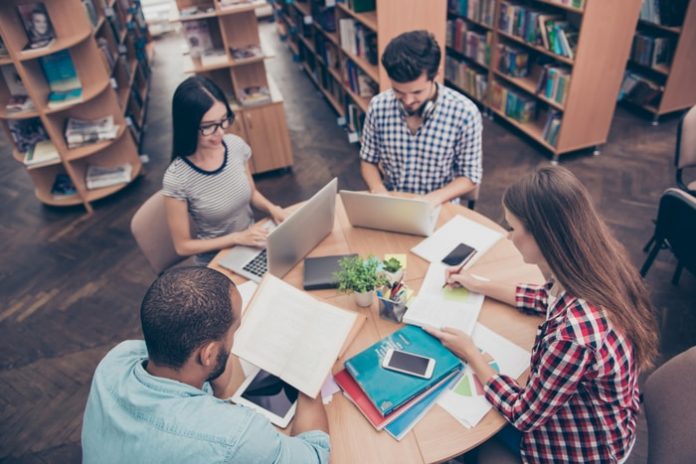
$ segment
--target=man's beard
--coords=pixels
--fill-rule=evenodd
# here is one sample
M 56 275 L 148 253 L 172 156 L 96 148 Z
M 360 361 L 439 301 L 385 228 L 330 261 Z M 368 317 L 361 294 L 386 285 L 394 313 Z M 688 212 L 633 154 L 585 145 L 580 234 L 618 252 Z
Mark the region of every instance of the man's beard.
M 224 349 L 219 352 L 217 359 L 217 363 L 214 370 L 211 373 L 206 380 L 209 382 L 214 380 L 221 376 L 224 373 L 230 353 Z

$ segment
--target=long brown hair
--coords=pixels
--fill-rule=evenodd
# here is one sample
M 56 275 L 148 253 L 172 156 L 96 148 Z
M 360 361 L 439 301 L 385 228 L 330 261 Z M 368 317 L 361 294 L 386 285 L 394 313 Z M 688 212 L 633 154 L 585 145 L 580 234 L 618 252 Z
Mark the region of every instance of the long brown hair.
M 638 367 L 650 367 L 657 352 L 657 328 L 648 293 L 641 278 L 630 261 L 624 248 L 616 239 L 596 212 L 588 192 L 579 180 L 567 169 L 555 166 L 541 168 L 519 180 L 505 191 L 503 201 L 505 208 L 520 220 L 528 232 L 532 234 L 552 272 L 562 286 L 571 294 L 605 310 L 612 322 L 618 326 L 632 343 Z

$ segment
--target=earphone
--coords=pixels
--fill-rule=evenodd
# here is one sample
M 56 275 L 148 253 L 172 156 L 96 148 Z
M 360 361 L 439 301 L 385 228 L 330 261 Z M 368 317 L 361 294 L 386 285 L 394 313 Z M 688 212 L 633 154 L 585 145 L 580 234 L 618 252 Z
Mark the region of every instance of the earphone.
M 429 117 L 434 113 L 436 106 L 436 101 L 438 94 L 439 89 L 436 87 L 436 91 L 432 98 L 426 101 L 419 109 L 418 114 L 421 119 L 426 122 Z M 397 99 L 398 107 L 400 112 L 404 118 L 408 118 L 410 116 L 408 112 L 401 101 Z M 439 84 L 435 83 L 436 86 Z

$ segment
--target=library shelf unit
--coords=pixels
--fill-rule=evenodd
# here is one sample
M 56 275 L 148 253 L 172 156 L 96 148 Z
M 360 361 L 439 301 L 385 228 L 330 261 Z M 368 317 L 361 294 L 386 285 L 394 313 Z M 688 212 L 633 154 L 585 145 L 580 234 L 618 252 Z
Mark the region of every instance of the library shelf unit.
M 627 64 L 627 73 L 632 73 L 647 81 L 649 86 L 655 90 L 632 102 L 629 96 L 623 100 L 629 106 L 639 108 L 652 116 L 652 124 L 657 124 L 660 117 L 667 114 L 686 109 L 696 105 L 696 86 L 693 81 L 696 74 L 696 0 L 689 0 L 682 15 L 675 21 L 678 25 L 662 25 L 657 16 L 638 20 L 633 52 Z M 653 56 L 659 54 L 654 45 L 638 49 L 639 36 L 668 41 L 670 53 L 658 63 L 654 63 Z M 643 60 L 648 59 L 651 63 L 640 60 L 641 49 L 644 53 Z
M 266 5 L 265 1 L 237 2 L 221 0 L 177 0 L 178 16 L 171 21 L 181 23 L 183 33 L 188 42 L 190 63 L 185 67 L 186 72 L 209 77 L 224 91 L 235 114 L 235 122 L 227 131 L 243 138 L 250 146 L 253 154 L 250 160 L 250 169 L 253 174 L 282 169 L 290 169 L 293 163 L 292 148 L 285 116 L 283 97 L 266 71 L 265 60 L 272 57 L 261 43 L 256 10 Z
M 131 119 L 143 119 L 143 108 L 136 114 L 130 100 L 137 98 L 144 107 L 149 73 L 145 47 L 147 31 L 143 30 L 138 2 L 134 0 L 44 0 L 38 1 L 12 0 L 0 2 L 0 36 L 9 55 L 0 58 L 3 74 L 0 80 L 0 122 L 13 146 L 13 158 L 24 164 L 33 183 L 36 197 L 45 204 L 55 206 L 82 205 L 90 215 L 93 211 L 92 202 L 108 196 L 130 185 L 143 171 Z M 96 120 L 110 115 L 118 128 L 115 138 L 72 148 L 68 146 L 64 133 L 68 119 Z M 48 14 L 55 39 L 45 47 L 23 50 L 29 39 L 21 20 L 19 8 L 36 8 L 38 4 Z M 130 165 L 130 180 L 100 188 L 88 188 L 86 175 L 89 167 L 115 168 L 126 163 Z M 42 140 L 48 140 L 57 157 L 35 165 L 25 164 L 25 153 Z M 81 97 L 58 104 L 49 104 L 49 96 L 67 81 L 76 84 L 81 90 Z M 18 95 L 31 103 L 31 110 L 9 111 L 5 105 Z M 68 190 L 55 191 L 60 178 L 62 186 Z M 51 78 L 46 72 L 53 66 Z M 14 82 L 7 82 L 11 74 Z
M 640 0 L 613 2 L 596 0 L 449 0 L 447 15 L 447 43 L 445 82 L 474 101 L 487 111 L 513 126 L 549 152 L 553 163 L 557 163 L 561 155 L 583 149 L 594 148 L 594 153 L 599 154 L 599 146 L 606 142 L 631 45 L 632 36 L 640 9 Z M 552 30 L 554 23 L 564 28 L 563 40 L 567 40 L 565 49 L 560 44 L 544 46 L 544 40 L 550 40 L 549 24 Z M 535 29 L 518 24 L 515 11 L 523 11 L 527 17 L 533 15 Z M 545 24 L 546 36 L 543 41 L 539 24 Z M 571 34 L 577 46 L 569 45 Z
M 446 11 L 446 0 L 350 0 L 345 3 L 322 0 L 276 0 L 273 4 L 278 32 L 310 79 L 317 87 L 337 114 L 339 124 L 346 124 L 350 141 L 355 142 L 359 140 L 363 120 L 372 96 L 389 88 L 390 84 L 386 71 L 380 64 L 382 53 L 391 39 L 404 32 L 423 28 L 433 33 L 441 47 L 444 55 L 445 29 L 442 19 Z M 438 79 L 442 83 L 443 72 L 439 72 Z M 445 69 L 443 60 L 441 71 Z

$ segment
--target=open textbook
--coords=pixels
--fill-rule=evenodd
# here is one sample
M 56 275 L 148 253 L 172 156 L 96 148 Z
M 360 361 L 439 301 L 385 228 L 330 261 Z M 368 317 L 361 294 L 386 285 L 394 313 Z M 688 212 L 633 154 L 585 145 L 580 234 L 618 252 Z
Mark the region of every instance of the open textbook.
M 365 316 L 327 304 L 267 273 L 256 291 L 245 312 L 240 329 L 236 333 L 232 352 L 240 358 L 280 378 L 312 398 L 316 397 L 336 360 L 364 323 Z
M 462 216 L 456 215 L 431 235 L 412 248 L 411 252 L 432 263 L 439 262 L 459 244 L 463 243 L 475 249 L 477 252 L 467 264 L 465 268 L 469 267 L 499 240 L 504 235 L 492 229 Z
M 471 292 L 464 288 L 443 288 L 445 281 L 445 271 L 448 266 L 438 261 L 431 263 L 417 295 L 409 304 L 408 309 L 404 315 L 403 322 L 409 324 L 440 329 L 444 327 L 452 327 L 472 335 L 484 300 L 484 295 Z
M 438 400 L 438 404 L 462 424 L 466 427 L 475 427 L 493 407 L 484 397 L 483 386 L 471 368 L 467 366 L 460 377 Z M 530 365 L 531 353 L 481 324 L 477 324 L 473 334 L 473 340 L 477 347 L 482 351 L 490 366 L 496 371 L 517 379 Z

